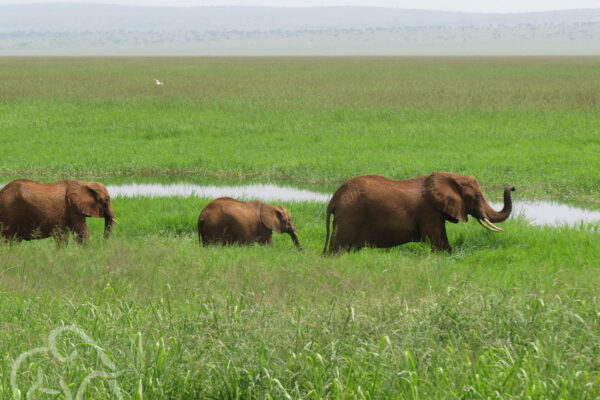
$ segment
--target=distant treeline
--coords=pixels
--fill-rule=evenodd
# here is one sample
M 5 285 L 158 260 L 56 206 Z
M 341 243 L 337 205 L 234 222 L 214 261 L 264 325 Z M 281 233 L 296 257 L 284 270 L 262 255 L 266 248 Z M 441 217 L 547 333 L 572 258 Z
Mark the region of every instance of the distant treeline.
M 0 55 L 104 55 L 117 54 L 150 55 L 306 55 L 314 54 L 353 55 L 467 54 L 472 55 L 539 54 L 558 55 L 562 54 L 585 55 L 600 55 L 600 22 L 586 22 L 588 23 L 530 24 L 479 26 L 474 25 L 457 27 L 445 26 L 348 29 L 255 30 L 251 31 L 236 30 L 224 31 L 134 31 L 121 29 L 104 31 L 56 32 L 17 31 L 0 33 Z

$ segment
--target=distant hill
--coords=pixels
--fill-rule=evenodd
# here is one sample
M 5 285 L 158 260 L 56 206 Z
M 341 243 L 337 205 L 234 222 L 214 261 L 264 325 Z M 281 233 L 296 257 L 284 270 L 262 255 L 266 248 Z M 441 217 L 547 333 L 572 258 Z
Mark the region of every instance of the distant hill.
M 275 7 L 243 7 L 239 6 L 207 7 L 153 7 L 86 4 L 58 4 L 29 4 L 0 6 L 0 32 L 23 31 L 46 32 L 70 32 L 124 30 L 169 32 L 184 31 L 243 31 L 353 29 L 438 26 L 452 27 L 471 26 L 536 24 L 569 24 L 581 22 L 600 22 L 600 8 L 579 10 L 509 14 L 489 14 L 359 7 L 309 7 L 305 8 Z
M 303 8 L 273 7 L 153 7 L 56 3 L 51 4 L 0 5 L 0 55 L 15 54 L 73 55 L 77 54 L 188 55 L 231 55 L 378 54 L 387 55 L 420 54 L 600 54 L 600 9 L 594 9 L 508 14 L 488 14 L 359 7 L 323 7 Z

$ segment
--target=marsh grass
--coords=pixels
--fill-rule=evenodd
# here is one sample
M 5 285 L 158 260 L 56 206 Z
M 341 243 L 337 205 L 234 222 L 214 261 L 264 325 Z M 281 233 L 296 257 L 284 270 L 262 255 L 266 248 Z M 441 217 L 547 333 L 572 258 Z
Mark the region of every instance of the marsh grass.
M 505 234 L 491 234 L 474 223 L 447 226 L 454 254 L 432 254 L 426 244 L 411 244 L 391 249 L 367 249 L 335 257 L 321 257 L 323 212 L 321 204 L 286 204 L 297 221 L 304 252 L 298 252 L 284 235 L 276 235 L 273 248 L 262 246 L 201 248 L 187 218 L 177 219 L 168 210 L 187 215 L 209 199 L 163 199 L 159 201 L 141 198 L 115 200 L 115 208 L 124 214 L 110 241 L 101 239 L 102 224 L 90 225 L 92 239 L 85 248 L 72 243 L 59 250 L 51 240 L 0 246 L 3 362 L 0 372 L 5 390 L 12 361 L 22 352 L 43 344 L 49 331 L 62 324 L 79 326 L 111 354 L 113 361 L 125 371 L 118 381 L 123 391 L 133 397 L 160 398 L 376 398 L 395 396 L 411 398 L 499 397 L 563 397 L 594 398 L 600 394 L 596 377 L 599 318 L 597 260 L 600 245 L 595 232 L 587 230 L 529 227 L 520 220 L 504 222 Z M 96 383 L 89 395 L 102 399 L 111 390 L 106 382 Z M 89 373 L 89 367 L 65 373 L 77 384 Z
M 274 235 L 274 247 L 199 247 L 196 229 L 197 217 L 209 198 L 116 198 L 112 199 L 119 223 L 109 241 L 102 240 L 102 219 L 88 219 L 91 238 L 89 245 L 58 248 L 51 239 L 0 246 L 0 398 L 14 398 L 10 382 L 11 366 L 22 352 L 46 345 L 49 332 L 60 326 L 77 325 L 105 349 L 121 374 L 117 380 L 126 398 L 301 399 L 456 398 L 598 398 L 600 394 L 598 263 L 598 224 L 576 227 L 531 227 L 521 219 L 505 221 L 503 234 L 489 233 L 473 222 L 447 226 L 453 254 L 431 253 L 427 244 L 409 244 L 391 249 L 367 249 L 334 257 L 320 256 L 325 236 L 323 203 L 283 203 L 291 212 L 305 250 L 299 253 L 286 235 Z M 165 182 L 182 180 L 197 183 L 276 182 L 333 192 L 341 181 L 358 174 L 377 173 L 401 179 L 442 170 L 475 175 L 491 200 L 497 201 L 505 184 L 517 185 L 514 202 L 527 198 L 558 199 L 599 206 L 599 58 L 259 58 L 148 59 L 144 58 L 1 58 L 0 63 L 0 174 L 4 182 L 23 176 L 46 181 L 71 177 L 114 183 L 137 181 L 139 177 Z M 82 357 L 68 366 L 46 358 L 27 365 L 18 377 L 22 388 L 31 388 L 40 370 L 45 386 L 56 388 L 61 375 L 75 389 L 92 370 L 101 367 L 92 348 L 69 336 L 59 344 L 64 353 L 76 348 Z M 113 393 L 106 379 L 91 382 L 86 398 L 105 399 Z M 155 77 L 166 83 L 156 88 Z
M 213 177 L 232 177 L 236 179 L 336 184 L 357 174 L 376 173 L 396 178 L 406 178 L 441 170 L 475 175 L 486 188 L 513 184 L 528 194 L 598 203 L 598 182 L 600 67 L 598 58 L 350 58 L 257 58 L 191 58 L 175 59 L 117 58 L 4 58 L 0 60 L 0 100 L 2 104 L 0 131 L 4 149 L 0 165 L 4 175 L 55 178 L 70 176 L 104 179 L 114 176 L 145 175 L 179 175 L 198 180 Z M 158 88 L 153 81 L 158 77 L 166 83 Z

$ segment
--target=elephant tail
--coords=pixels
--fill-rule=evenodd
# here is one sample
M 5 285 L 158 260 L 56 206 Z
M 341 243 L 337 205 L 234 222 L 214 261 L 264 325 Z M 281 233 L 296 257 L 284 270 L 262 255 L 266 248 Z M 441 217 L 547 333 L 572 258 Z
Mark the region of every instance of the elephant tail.
M 334 209 L 333 204 L 332 206 L 333 201 L 330 201 L 327 208 L 326 215 L 326 238 L 325 243 L 322 254 L 325 255 L 327 252 L 327 248 L 329 240 L 330 232 L 330 217 L 333 212 L 334 214 Z
M 200 214 L 198 221 L 198 234 L 199 244 L 202 248 L 203 244 L 202 233 L 203 231 L 204 217 L 201 215 Z

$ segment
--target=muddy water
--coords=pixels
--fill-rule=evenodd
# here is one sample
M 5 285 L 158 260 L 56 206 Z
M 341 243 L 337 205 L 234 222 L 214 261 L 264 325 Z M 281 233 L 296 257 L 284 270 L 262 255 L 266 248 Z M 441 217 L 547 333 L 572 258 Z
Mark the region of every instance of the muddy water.
M 109 191 L 113 197 L 136 197 L 140 196 L 159 197 L 183 197 L 194 196 L 202 198 L 214 198 L 226 196 L 247 200 L 256 199 L 267 201 L 302 202 L 319 202 L 324 203 L 328 202 L 331 196 L 330 194 L 289 187 L 270 184 L 255 184 L 236 186 L 218 186 L 214 185 L 206 186 L 181 183 L 175 184 L 129 184 L 108 186 Z M 536 201 L 514 201 L 512 218 L 524 217 L 531 225 L 545 226 L 576 225 L 583 223 L 600 223 L 600 211 L 589 210 L 559 203 Z M 498 210 L 502 208 L 502 204 L 492 203 L 493 207 Z

